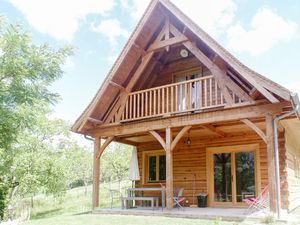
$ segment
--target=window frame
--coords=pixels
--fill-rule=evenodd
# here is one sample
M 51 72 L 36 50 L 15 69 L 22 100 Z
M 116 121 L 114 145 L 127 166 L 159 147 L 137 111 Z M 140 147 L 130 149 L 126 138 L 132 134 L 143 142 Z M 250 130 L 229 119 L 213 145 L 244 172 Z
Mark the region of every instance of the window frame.
M 160 182 L 164 182 L 167 180 L 159 180 L 160 175 L 159 166 L 159 157 L 162 156 L 166 156 L 166 154 L 164 150 L 155 150 L 151 151 L 144 151 L 143 154 L 143 184 L 156 184 Z M 155 156 L 156 158 L 156 180 L 150 181 L 149 178 L 149 161 L 150 157 L 152 157 Z
M 203 77 L 204 75 L 203 67 L 195 67 L 197 68 L 188 69 L 176 72 L 172 74 L 172 83 L 177 83 L 176 79 L 179 77 L 184 77 L 193 75 L 197 74 L 200 76 L 198 77 Z

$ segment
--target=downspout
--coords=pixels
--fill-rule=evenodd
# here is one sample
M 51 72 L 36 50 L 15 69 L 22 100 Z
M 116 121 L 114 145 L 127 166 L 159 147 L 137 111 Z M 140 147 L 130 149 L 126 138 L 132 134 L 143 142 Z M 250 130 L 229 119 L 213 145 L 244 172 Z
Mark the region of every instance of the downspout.
M 94 139 L 88 136 L 89 135 L 84 135 L 84 138 L 90 141 L 93 141 L 94 143 Z
M 279 153 L 278 134 L 278 122 L 283 119 L 292 115 L 295 114 L 297 115 L 298 119 L 300 119 L 300 103 L 299 98 L 297 94 L 292 94 L 291 92 L 291 99 L 293 107 L 293 110 L 284 114 L 281 115 L 274 118 L 273 122 L 274 136 L 274 149 L 275 165 L 276 185 L 276 189 L 277 209 L 277 215 L 278 219 L 281 219 L 281 206 L 280 187 L 280 177 L 279 158 Z

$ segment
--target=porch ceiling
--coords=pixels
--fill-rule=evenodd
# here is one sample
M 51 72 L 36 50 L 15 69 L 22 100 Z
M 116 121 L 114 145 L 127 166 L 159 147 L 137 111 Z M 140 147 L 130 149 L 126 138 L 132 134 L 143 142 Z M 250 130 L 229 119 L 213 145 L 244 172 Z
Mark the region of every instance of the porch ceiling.
M 240 121 L 233 121 L 235 122 L 221 123 L 217 124 L 201 125 L 197 125 L 192 127 L 189 132 L 185 134 L 181 140 L 181 142 L 185 140 L 189 137 L 191 140 L 195 140 L 213 138 L 223 138 L 240 135 L 256 135 L 255 131 L 248 127 L 247 125 Z M 140 134 L 129 135 L 118 137 L 117 141 L 123 143 L 138 145 L 145 143 L 158 142 L 151 134 L 145 132 Z M 265 122 L 266 121 L 262 118 L 250 120 L 260 129 L 265 132 L 266 127 Z M 173 128 L 172 131 L 174 137 L 177 135 L 181 128 Z M 163 137 L 165 135 L 163 130 L 157 132 Z

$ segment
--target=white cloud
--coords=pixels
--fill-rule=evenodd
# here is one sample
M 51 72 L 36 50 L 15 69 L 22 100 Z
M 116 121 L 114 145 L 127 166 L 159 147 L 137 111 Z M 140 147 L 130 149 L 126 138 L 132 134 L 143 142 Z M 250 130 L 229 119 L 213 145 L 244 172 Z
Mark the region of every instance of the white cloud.
M 102 0 L 10 0 L 11 3 L 23 13 L 31 26 L 35 28 L 39 32 L 47 34 L 57 39 L 64 40 L 72 40 L 74 34 L 78 29 L 80 21 L 84 20 L 88 14 L 105 14 L 111 10 L 115 4 L 115 0 L 108 0 L 110 1 Z
M 197 24 L 203 29 L 211 35 L 216 36 L 223 32 L 232 22 L 235 16 L 236 10 L 236 5 L 233 0 L 209 0 L 211 1 L 203 0 L 197 0 L 199 1 L 191 0 L 184 0 L 186 1 L 178 0 L 172 0 L 172 2 L 188 16 Z
M 295 83 L 291 83 L 287 85 L 287 88 L 291 91 L 295 93 L 298 93 L 299 97 L 300 95 L 300 82 L 293 82 Z
M 116 60 L 119 54 L 115 54 L 113 55 L 109 55 L 108 58 L 107 57 L 109 63 L 113 64 Z
M 63 65 L 62 70 L 65 71 L 69 71 L 73 69 L 75 65 L 73 57 L 67 57 L 67 58 L 64 64 Z
M 105 19 L 107 20 L 102 20 L 99 25 L 92 24 L 92 30 L 101 33 L 108 38 L 111 45 L 114 49 L 116 47 L 118 42 L 118 38 L 121 37 L 127 38 L 129 37 L 129 33 L 126 29 L 122 28 L 119 20 L 115 19 Z
M 204 30 L 212 35 L 216 36 L 224 31 L 232 22 L 235 16 L 236 9 L 236 5 L 234 0 L 209 0 L 211 1 L 203 0 L 184 0 L 172 0 L 172 2 Z M 123 7 L 127 8 L 132 18 L 139 19 L 142 15 L 150 1 L 148 0 L 120 0 Z
M 253 17 L 251 21 L 251 29 L 247 31 L 242 25 L 238 23 L 230 28 L 227 33 L 228 43 L 228 48 L 229 48 L 237 52 L 248 52 L 254 55 L 262 53 L 272 48 L 273 46 L 282 41 L 288 41 L 292 39 L 296 34 L 297 26 L 294 22 L 288 21 L 276 14 L 273 10 L 269 8 L 264 7 L 259 9 Z

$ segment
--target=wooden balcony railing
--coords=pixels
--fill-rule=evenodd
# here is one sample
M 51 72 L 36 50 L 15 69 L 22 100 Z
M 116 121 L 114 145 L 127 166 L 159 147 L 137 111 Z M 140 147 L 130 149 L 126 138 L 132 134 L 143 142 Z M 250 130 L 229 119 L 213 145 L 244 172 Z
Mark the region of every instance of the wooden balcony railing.
M 225 106 L 226 102 L 212 75 L 200 78 L 153 88 L 135 92 L 129 94 L 121 120 L 123 122 L 154 117 L 172 115 L 181 113 L 201 111 L 207 109 Z M 231 92 L 232 97 L 236 103 L 242 102 L 235 94 Z

